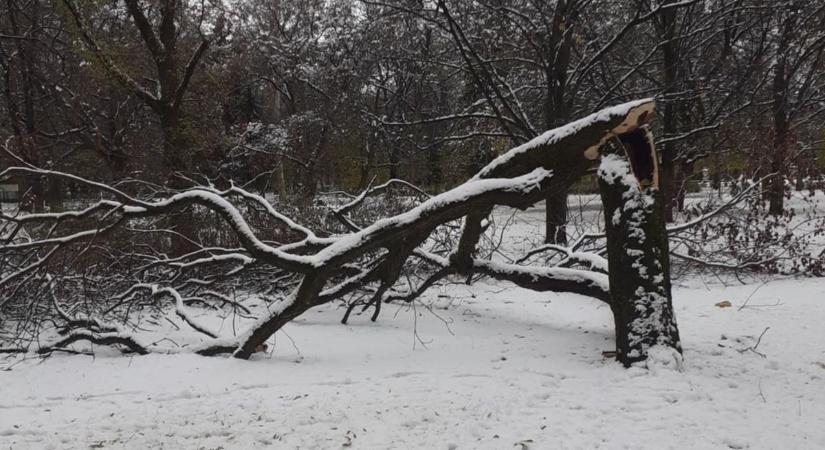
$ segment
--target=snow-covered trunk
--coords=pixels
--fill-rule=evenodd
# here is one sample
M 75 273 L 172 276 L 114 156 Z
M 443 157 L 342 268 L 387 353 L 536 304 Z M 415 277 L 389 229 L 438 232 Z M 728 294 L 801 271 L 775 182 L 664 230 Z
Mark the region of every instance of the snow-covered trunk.
M 672 305 L 668 244 L 663 195 L 657 186 L 655 162 L 651 167 L 640 166 L 633 159 L 633 169 L 624 157 L 612 154 L 604 156 L 598 172 L 601 195 L 605 210 L 611 303 L 615 324 L 617 359 L 627 366 L 653 358 L 661 362 L 678 366 L 681 362 L 681 345 Z M 651 154 L 655 156 L 652 146 L 652 137 L 643 127 L 632 132 L 638 138 L 631 141 L 622 140 L 632 159 L 634 145 L 649 145 Z

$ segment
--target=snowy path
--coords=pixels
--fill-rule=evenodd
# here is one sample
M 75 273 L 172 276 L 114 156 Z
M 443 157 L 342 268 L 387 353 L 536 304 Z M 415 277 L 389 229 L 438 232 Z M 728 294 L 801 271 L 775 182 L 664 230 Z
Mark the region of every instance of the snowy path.
M 454 297 L 451 309 L 434 311 L 450 324 L 449 328 L 429 310 L 388 309 L 376 325 L 356 316 L 349 327 L 337 324 L 342 311 L 324 307 L 285 328 L 303 356 L 282 333 L 273 356 L 250 362 L 192 356 L 96 357 L 57 355 L 43 362 L 28 360 L 0 373 L 0 449 L 83 448 L 247 449 L 252 448 L 471 448 L 508 449 L 678 448 L 825 449 L 825 280 L 785 280 L 765 285 L 750 299 L 750 304 L 779 306 L 742 309 L 714 307 L 714 303 L 727 299 L 739 306 L 757 287 L 676 289 L 675 298 L 686 354 L 685 372 L 625 370 L 599 356 L 612 348 L 609 309 L 582 297 L 537 294 L 519 289 L 480 284 L 471 291 L 461 285 L 440 293 Z M 751 346 L 764 328 L 769 327 L 756 353 L 737 351 Z M 414 343 L 413 322 L 417 315 L 417 332 L 428 348 Z M 0 369 L 13 361 L 0 359 Z

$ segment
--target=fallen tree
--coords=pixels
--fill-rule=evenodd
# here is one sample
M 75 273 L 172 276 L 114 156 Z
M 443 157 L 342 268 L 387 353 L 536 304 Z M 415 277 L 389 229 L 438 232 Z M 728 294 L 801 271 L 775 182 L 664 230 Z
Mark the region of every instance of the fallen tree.
M 139 353 L 164 350 L 154 345 L 141 344 L 118 320 L 127 324 L 136 305 L 158 305 L 166 300 L 178 316 L 206 338 L 193 351 L 202 355 L 230 354 L 243 359 L 260 350 L 281 327 L 313 307 L 358 295 L 364 308 L 375 308 L 374 320 L 384 301 L 412 301 L 438 281 L 452 275 L 482 275 L 533 290 L 574 293 L 595 298 L 610 304 L 616 320 L 617 358 L 626 366 L 663 353 L 678 364 L 682 355 L 671 304 L 667 242 L 658 190 L 656 156 L 645 125 L 652 117 L 654 101 L 642 100 L 608 108 L 540 136 L 499 156 L 464 184 L 426 200 L 405 212 L 367 224 L 357 224 L 347 214 L 367 195 L 362 195 L 332 213 L 347 231 L 333 234 L 314 231 L 278 211 L 267 199 L 235 186 L 224 189 L 202 186 L 178 192 L 144 192 L 140 195 L 72 175 L 23 165 L 2 170 L 0 177 L 55 177 L 97 192 L 102 199 L 76 211 L 32 214 L 3 214 L 0 232 L 0 309 L 25 316 L 28 307 L 42 307 L 42 298 L 52 296 L 63 338 L 39 348 L 42 353 L 82 340 L 117 346 Z M 600 160 L 602 195 L 607 211 L 608 258 L 574 251 L 563 266 L 545 267 L 503 263 L 478 257 L 477 250 L 491 212 L 496 205 L 525 209 L 546 198 L 548 193 L 568 188 Z M 281 296 L 243 332 L 224 338 L 194 320 L 189 310 L 194 304 L 240 307 L 227 292 L 231 280 L 240 280 L 263 291 L 277 291 Z M 226 230 L 227 245 L 207 245 L 196 235 L 183 236 L 197 247 L 192 253 L 171 256 L 146 236 L 178 233 L 155 225 L 187 208 L 199 209 L 217 220 L 207 226 Z M 432 272 L 418 286 L 402 291 L 395 286 L 413 261 Z M 451 246 L 434 249 L 426 245 L 436 231 L 459 220 L 462 226 Z M 621 139 L 626 156 L 602 155 L 604 146 L 613 138 Z M 59 304 L 94 304 L 89 313 L 73 314 Z M 109 286 L 105 291 L 89 285 L 95 282 Z M 97 306 L 89 296 L 90 290 L 96 292 Z

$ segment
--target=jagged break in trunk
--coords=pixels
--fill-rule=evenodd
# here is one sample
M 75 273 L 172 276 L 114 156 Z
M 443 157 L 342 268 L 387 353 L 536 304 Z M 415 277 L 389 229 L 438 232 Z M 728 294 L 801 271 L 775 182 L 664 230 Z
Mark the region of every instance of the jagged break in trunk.
M 617 359 L 627 366 L 640 361 L 654 361 L 658 363 L 681 366 L 681 345 L 672 306 L 668 243 L 666 227 L 663 195 L 658 188 L 658 170 L 652 136 L 645 126 L 619 136 L 629 160 L 614 154 L 604 156 L 599 171 L 600 192 L 605 210 L 611 303 L 615 324 Z

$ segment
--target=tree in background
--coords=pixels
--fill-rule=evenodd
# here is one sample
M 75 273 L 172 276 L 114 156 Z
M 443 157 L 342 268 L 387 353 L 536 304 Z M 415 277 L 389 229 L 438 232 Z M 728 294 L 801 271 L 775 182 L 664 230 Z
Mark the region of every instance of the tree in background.
M 188 129 L 184 101 L 194 75 L 210 47 L 221 42 L 228 33 L 225 16 L 222 9 L 210 3 L 201 2 L 199 10 L 180 0 L 165 0 L 156 4 L 145 5 L 137 0 L 123 0 L 126 11 L 141 39 L 151 68 L 143 78 L 145 82 L 135 78 L 126 67 L 111 54 L 112 50 L 100 44 L 99 39 L 92 32 L 87 17 L 73 0 L 61 0 L 68 12 L 72 26 L 85 47 L 109 75 L 143 102 L 157 117 L 162 134 L 163 155 L 165 166 L 167 183 L 181 183 L 180 175 L 189 176 L 195 168 L 192 159 L 194 130 Z M 92 11 L 105 16 L 111 12 L 119 19 L 119 11 L 104 8 Z
M 763 105 L 769 105 L 773 128 L 772 151 L 766 158 L 768 171 L 774 175 L 767 190 L 768 210 L 771 215 L 781 215 L 785 212 L 784 201 L 786 192 L 785 179 L 791 176 L 791 164 L 806 161 L 800 157 L 805 150 L 810 151 L 801 140 L 805 134 L 802 127 L 821 118 L 825 112 L 822 105 L 825 101 L 825 86 L 823 82 L 822 71 L 825 66 L 825 31 L 822 26 L 825 20 L 825 5 L 801 1 L 788 1 L 774 6 L 764 19 L 765 32 L 768 36 L 768 49 L 765 71 L 769 79 L 761 97 Z

